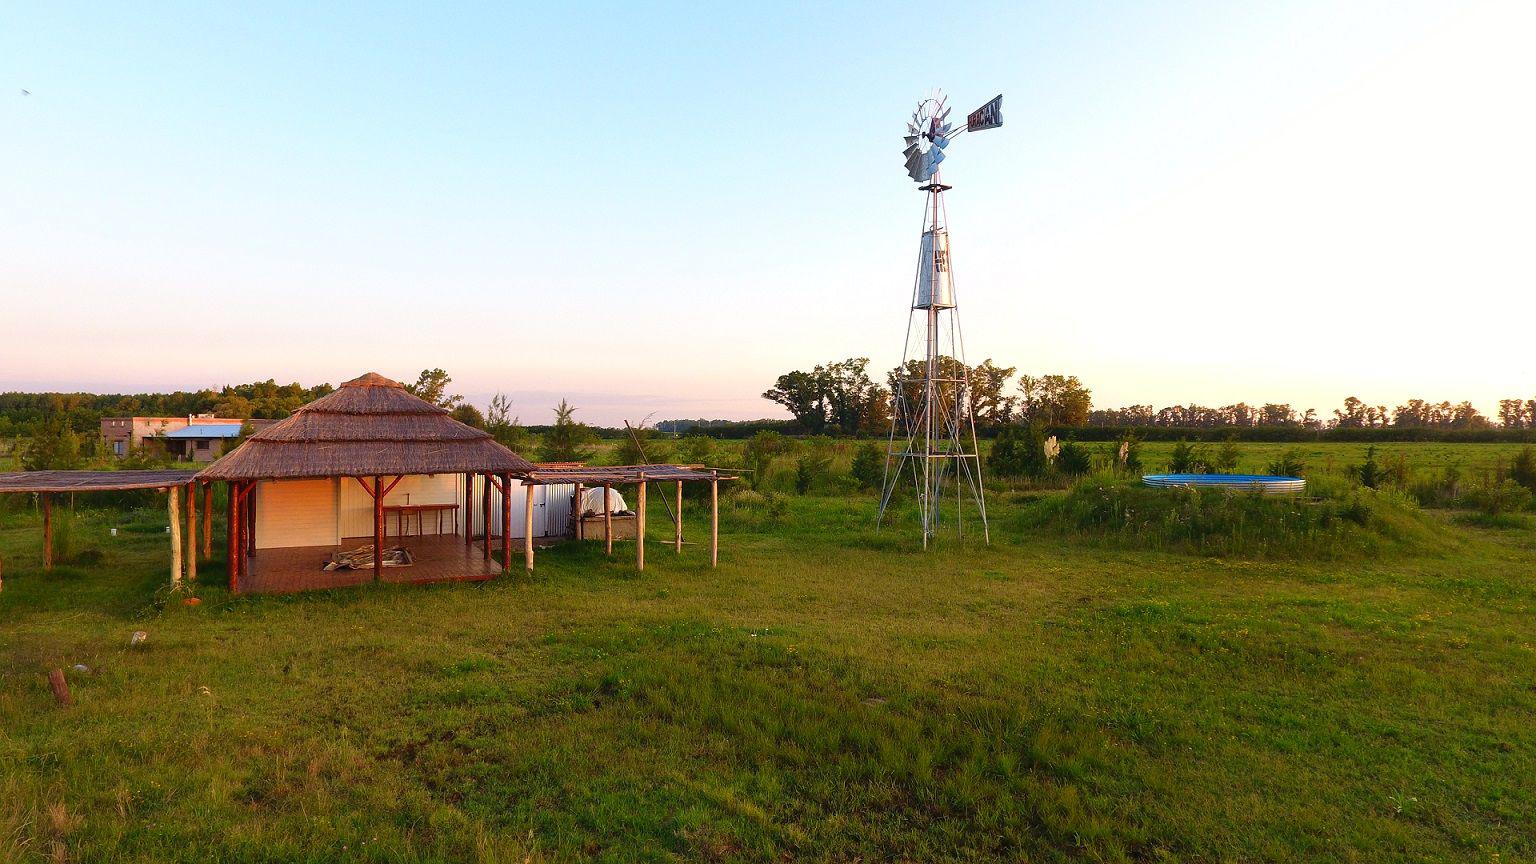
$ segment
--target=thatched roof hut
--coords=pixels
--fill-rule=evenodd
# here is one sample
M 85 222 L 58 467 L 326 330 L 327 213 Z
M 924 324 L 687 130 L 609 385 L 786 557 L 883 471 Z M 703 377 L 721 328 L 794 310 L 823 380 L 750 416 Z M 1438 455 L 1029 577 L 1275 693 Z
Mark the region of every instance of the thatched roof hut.
M 487 432 L 465 425 L 448 416 L 449 412 L 408 392 L 403 385 L 373 372 L 342 384 L 336 391 L 298 409 L 292 416 L 260 430 L 238 448 L 199 473 L 199 481 L 223 481 L 461 473 L 522 473 L 534 466 L 493 439 Z

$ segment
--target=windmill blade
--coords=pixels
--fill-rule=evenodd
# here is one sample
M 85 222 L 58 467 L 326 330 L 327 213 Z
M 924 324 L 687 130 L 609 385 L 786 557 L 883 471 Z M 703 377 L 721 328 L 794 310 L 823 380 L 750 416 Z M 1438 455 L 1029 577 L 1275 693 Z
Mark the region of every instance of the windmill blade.
M 950 141 L 948 138 L 942 137 L 936 137 L 931 141 L 935 147 L 941 150 L 946 147 Z
M 905 141 L 908 146 L 914 146 L 919 139 L 921 137 L 913 133 L 913 135 L 904 136 Z
M 908 173 L 914 180 L 919 179 L 918 175 L 922 166 L 925 161 L 922 154 L 914 151 L 908 155 L 905 162 L 905 166 Z

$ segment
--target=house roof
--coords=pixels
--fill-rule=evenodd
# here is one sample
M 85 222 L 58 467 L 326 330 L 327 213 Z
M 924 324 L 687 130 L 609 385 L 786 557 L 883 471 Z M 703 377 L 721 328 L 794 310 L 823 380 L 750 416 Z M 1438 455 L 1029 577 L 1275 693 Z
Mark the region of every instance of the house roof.
M 292 416 L 261 429 L 236 450 L 220 458 L 197 475 L 200 480 L 241 480 L 475 472 L 522 473 L 533 465 L 494 440 L 488 433 L 453 420 L 446 411 L 408 392 L 402 384 L 372 372 L 343 384 L 335 391 L 298 409 Z
M 201 424 L 184 427 L 164 434 L 163 438 L 174 439 L 238 438 L 243 424 L 235 423 L 233 424 Z

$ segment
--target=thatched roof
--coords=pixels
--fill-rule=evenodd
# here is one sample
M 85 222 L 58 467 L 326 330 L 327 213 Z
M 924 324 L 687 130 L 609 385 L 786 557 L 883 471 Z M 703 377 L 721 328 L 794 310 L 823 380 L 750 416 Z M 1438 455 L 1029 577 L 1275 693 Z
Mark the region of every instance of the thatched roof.
M 489 434 L 451 419 L 447 411 L 410 394 L 401 384 L 372 372 L 346 383 L 332 393 L 302 407 L 290 417 L 259 430 L 234 451 L 222 457 L 197 475 L 200 480 L 239 480 L 473 472 L 520 473 L 533 468 L 530 463 L 492 439 Z

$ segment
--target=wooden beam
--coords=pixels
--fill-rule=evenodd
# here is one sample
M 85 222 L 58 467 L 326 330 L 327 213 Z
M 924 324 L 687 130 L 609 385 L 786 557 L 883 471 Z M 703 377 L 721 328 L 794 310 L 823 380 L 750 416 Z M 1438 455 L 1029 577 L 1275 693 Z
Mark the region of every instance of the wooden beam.
M 675 483 L 677 507 L 674 516 L 674 544 L 676 553 L 681 554 L 683 543 L 683 528 L 682 513 L 683 491 L 683 481 L 679 480 Z
M 234 482 L 226 483 L 227 491 L 227 512 L 226 533 L 228 586 L 231 593 L 238 593 L 239 587 L 237 564 L 237 526 L 238 522 L 237 509 L 238 497 Z
M 51 569 L 53 562 L 53 537 L 51 493 L 40 494 L 43 518 L 43 569 Z
M 718 499 L 719 483 L 717 472 L 712 472 L 715 476 L 711 481 L 710 495 L 711 509 L 710 563 L 712 568 L 717 566 L 718 559 L 719 531 L 719 504 Z
M 484 530 L 483 545 L 483 557 L 486 562 L 491 559 L 492 513 L 491 493 L 492 487 L 488 474 L 481 474 L 484 481 L 482 509 Z
M 534 555 L 533 516 L 535 505 L 535 494 L 536 486 L 529 484 L 525 486 L 526 492 L 525 515 L 524 520 L 525 534 L 524 541 L 525 545 L 524 554 L 526 570 L 531 573 L 534 568 Z
M 373 529 L 375 553 L 373 565 L 373 575 L 375 583 L 382 580 L 382 561 L 384 553 L 384 517 L 383 510 L 384 494 L 380 493 L 382 477 L 376 475 L 373 479 L 373 485 L 375 492 L 373 496 Z
M 473 474 L 467 471 L 464 475 L 464 504 L 463 509 L 465 544 L 468 549 L 473 546 L 473 533 L 472 529 L 473 511 L 473 503 L 472 499 L 473 489 Z
M 180 589 L 183 573 L 181 524 L 179 510 L 179 500 L 181 496 L 181 489 L 175 486 L 167 487 L 167 494 L 170 534 L 171 538 L 171 584 L 173 589 Z
M 572 504 L 573 531 L 572 536 L 578 540 L 584 540 L 584 527 L 582 499 L 583 495 L 583 484 L 578 482 L 574 484 Z
M 613 530 L 611 497 L 612 493 L 612 485 L 605 483 L 603 500 L 606 555 L 611 556 L 613 549 Z
M 189 583 L 196 581 L 197 575 L 198 549 L 199 544 L 198 535 L 197 491 L 195 484 L 188 484 L 185 488 L 187 515 L 186 560 L 186 578 Z
M 213 518 L 212 514 L 213 502 L 213 490 L 211 481 L 202 483 L 203 497 L 203 558 L 211 560 L 211 547 Z
M 639 479 L 637 490 L 636 521 L 636 568 L 640 571 L 644 571 L 644 552 L 647 484 L 643 472 Z
M 65 676 L 61 669 L 50 669 L 48 675 L 50 686 L 57 703 L 61 706 L 67 707 L 73 704 L 72 699 Z
M 254 505 L 250 500 L 256 489 L 259 481 L 246 481 L 245 487 L 241 494 L 241 507 L 244 515 L 242 526 L 243 547 L 245 559 L 255 554 L 256 530 L 256 513 Z
M 502 481 L 502 571 L 504 575 L 511 572 L 510 558 L 511 552 L 511 538 L 512 522 L 510 498 L 510 475 L 503 475 Z
M 401 481 L 404 475 L 397 475 L 392 482 L 391 482 L 385 487 L 383 492 L 380 497 L 386 497 Z
M 362 477 L 352 477 L 367 493 L 370 497 L 370 499 L 377 497 L 374 489 L 369 487 L 369 486 Z

